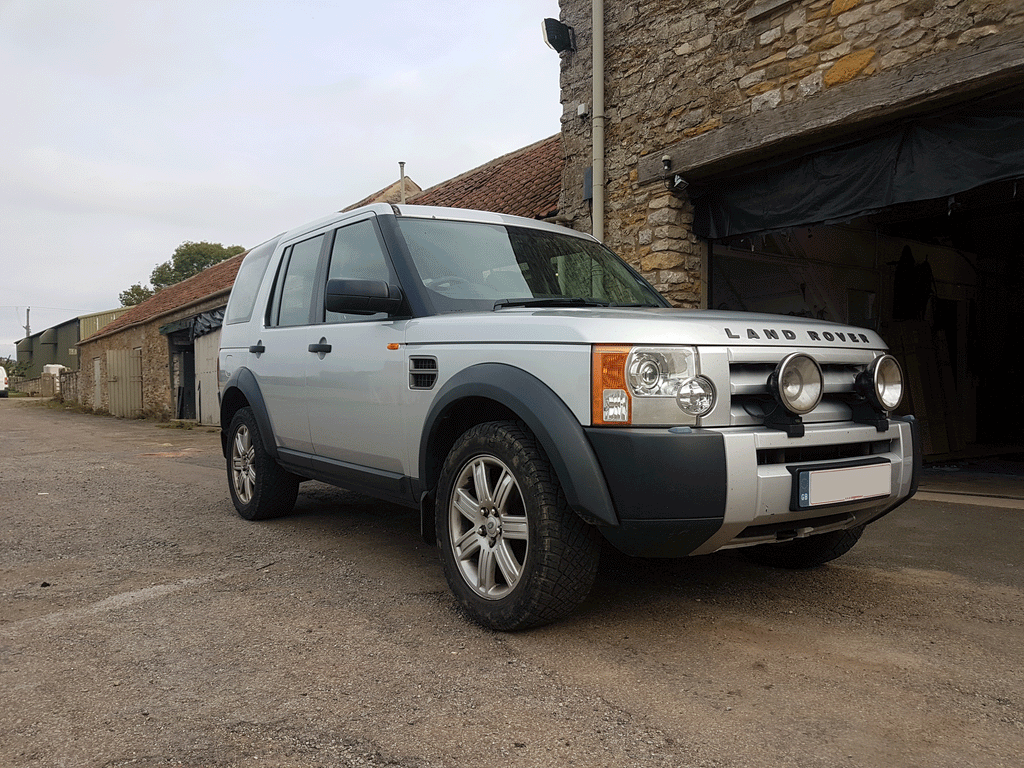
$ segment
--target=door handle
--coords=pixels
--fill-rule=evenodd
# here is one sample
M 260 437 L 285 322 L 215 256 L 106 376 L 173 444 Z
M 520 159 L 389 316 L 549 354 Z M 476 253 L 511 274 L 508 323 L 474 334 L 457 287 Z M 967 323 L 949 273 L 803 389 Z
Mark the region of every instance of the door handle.
M 326 339 L 322 339 L 320 343 L 312 344 L 308 345 L 308 351 L 312 353 L 324 354 L 332 352 L 332 344 L 325 343 Z
M 256 345 L 251 345 L 248 349 L 249 353 L 262 354 L 267 350 L 260 340 Z

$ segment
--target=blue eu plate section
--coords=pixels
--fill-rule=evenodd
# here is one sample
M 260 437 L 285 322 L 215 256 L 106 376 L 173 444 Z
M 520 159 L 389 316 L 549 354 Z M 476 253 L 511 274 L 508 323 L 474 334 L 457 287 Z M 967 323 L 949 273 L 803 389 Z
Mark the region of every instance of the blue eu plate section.
M 805 509 L 830 506 L 888 496 L 892 491 L 892 474 L 890 461 L 882 459 L 854 464 L 826 465 L 809 468 L 790 468 L 795 475 L 793 509 Z

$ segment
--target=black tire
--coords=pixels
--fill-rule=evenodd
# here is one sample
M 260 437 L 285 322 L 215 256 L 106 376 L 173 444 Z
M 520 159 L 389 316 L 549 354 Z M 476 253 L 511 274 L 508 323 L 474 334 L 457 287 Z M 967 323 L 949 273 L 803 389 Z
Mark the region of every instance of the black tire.
M 445 460 L 440 476 L 435 513 L 436 534 L 446 579 L 463 609 L 477 622 L 494 630 L 513 631 L 548 623 L 566 616 L 584 600 L 596 578 L 600 549 L 600 534 L 570 509 L 549 461 L 525 425 L 510 421 L 479 424 L 460 436 Z
M 244 407 L 235 413 L 229 427 L 227 465 L 228 483 L 233 503 L 239 515 L 248 520 L 263 520 L 286 515 L 293 509 L 297 496 L 300 479 L 295 475 L 283 469 L 266 451 L 256 419 L 250 407 Z
M 863 525 L 851 529 L 829 532 L 778 544 L 766 544 L 740 550 L 747 559 L 757 564 L 792 569 L 801 569 L 819 566 L 838 558 L 850 550 L 859 541 L 864 529 Z

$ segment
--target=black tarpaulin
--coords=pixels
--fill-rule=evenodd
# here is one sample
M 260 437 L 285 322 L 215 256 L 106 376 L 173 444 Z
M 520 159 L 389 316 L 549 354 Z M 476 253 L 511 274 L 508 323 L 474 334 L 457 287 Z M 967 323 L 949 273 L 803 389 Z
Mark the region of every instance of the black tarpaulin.
M 225 306 L 196 315 L 169 323 L 158 328 L 161 334 L 168 335 L 181 331 L 188 331 L 188 341 L 193 341 L 197 338 L 208 334 L 222 327 L 225 310 Z
M 708 180 L 690 188 L 695 208 L 694 231 L 703 238 L 718 239 L 803 225 L 846 221 L 878 211 L 892 205 L 952 196 L 988 183 L 1024 177 L 1024 98 L 976 103 L 967 108 L 903 122 L 890 129 L 862 139 L 760 166 L 757 170 Z
M 215 309 L 205 312 L 197 316 L 193 320 L 191 334 L 192 340 L 210 333 L 222 327 L 225 311 L 225 307 Z

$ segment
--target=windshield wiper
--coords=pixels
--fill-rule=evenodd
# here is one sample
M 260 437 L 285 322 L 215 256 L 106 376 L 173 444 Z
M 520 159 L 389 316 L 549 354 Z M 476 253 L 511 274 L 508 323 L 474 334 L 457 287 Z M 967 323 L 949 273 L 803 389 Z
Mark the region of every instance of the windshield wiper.
M 533 297 L 529 298 L 515 298 L 501 299 L 495 302 L 493 308 L 495 310 L 508 307 L 566 307 L 581 306 L 604 307 L 609 306 L 609 302 L 599 299 L 576 297 Z

